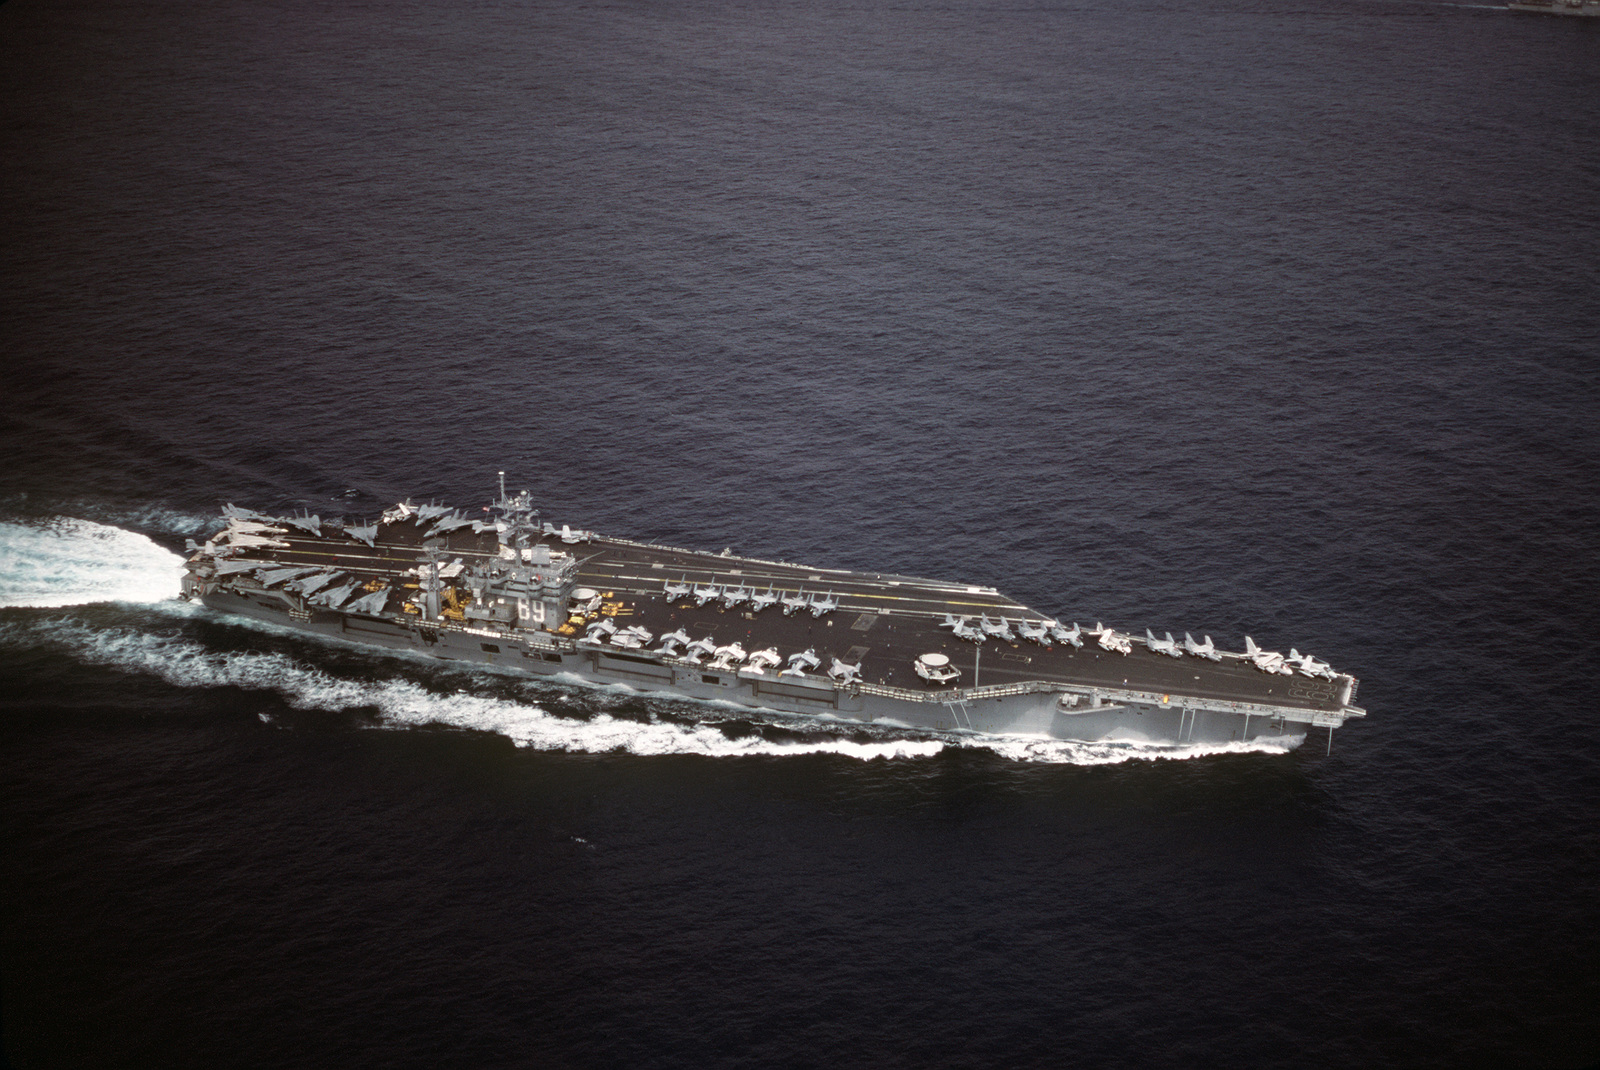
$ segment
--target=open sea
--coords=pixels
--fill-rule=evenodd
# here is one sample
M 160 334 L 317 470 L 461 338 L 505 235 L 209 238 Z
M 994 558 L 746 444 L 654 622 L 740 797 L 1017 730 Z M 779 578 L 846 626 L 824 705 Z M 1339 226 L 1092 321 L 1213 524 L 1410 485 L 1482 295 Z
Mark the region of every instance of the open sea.
M 476 0 L 417 2 L 10 0 L 0 8 L 0 1004 L 5 1054 L 14 1068 L 1587 1067 L 1600 1058 L 1600 24 L 1426 0 Z M 212 531 L 219 503 L 362 519 L 405 497 L 478 507 L 502 470 L 554 520 L 644 541 L 992 585 L 1052 617 L 1310 651 L 1358 677 L 1366 718 L 1294 749 L 1096 746 L 832 724 L 508 676 L 312 641 L 175 600 L 183 541 Z

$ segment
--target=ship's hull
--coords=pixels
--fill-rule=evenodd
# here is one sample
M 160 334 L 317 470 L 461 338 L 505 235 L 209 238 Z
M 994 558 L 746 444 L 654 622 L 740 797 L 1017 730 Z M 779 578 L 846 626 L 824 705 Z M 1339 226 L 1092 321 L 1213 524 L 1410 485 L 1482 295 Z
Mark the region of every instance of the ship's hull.
M 1310 723 L 1268 713 L 1197 708 L 1180 700 L 1135 699 L 1127 693 L 1086 696 L 1017 685 L 947 691 L 919 691 L 866 684 L 837 684 L 823 676 L 787 677 L 745 670 L 723 671 L 593 644 L 551 642 L 544 639 L 316 609 L 298 611 L 277 593 L 215 590 L 197 596 L 208 607 L 316 635 L 377 648 L 417 653 L 448 662 L 482 665 L 535 677 L 575 679 L 597 686 L 622 684 L 641 692 L 851 722 L 899 725 L 921 730 L 1022 736 L 1086 742 L 1128 742 L 1182 745 L 1268 740 L 1292 747 L 1304 739 Z

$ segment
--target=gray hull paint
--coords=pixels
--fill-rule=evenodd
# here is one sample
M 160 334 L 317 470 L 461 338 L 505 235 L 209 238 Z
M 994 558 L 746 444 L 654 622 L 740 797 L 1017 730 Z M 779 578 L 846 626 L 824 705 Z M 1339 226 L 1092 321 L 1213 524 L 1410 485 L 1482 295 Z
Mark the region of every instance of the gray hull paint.
M 1075 694 L 1053 689 L 986 688 L 920 692 L 869 685 L 837 685 L 821 675 L 800 679 L 746 671 L 725 672 L 647 655 L 624 654 L 595 645 L 567 642 L 541 647 L 536 640 L 448 627 L 433 628 L 333 611 L 296 612 L 274 592 L 264 591 L 247 596 L 218 589 L 198 598 L 206 606 L 312 634 L 373 647 L 416 652 L 445 661 L 483 665 L 540 678 L 565 674 L 596 686 L 623 684 L 641 692 L 855 722 L 903 725 L 917 729 L 1047 738 L 1083 742 L 1125 741 L 1176 744 L 1221 744 L 1246 741 L 1273 741 L 1292 746 L 1303 740 L 1309 724 L 1263 715 L 1133 700 L 1127 696 Z

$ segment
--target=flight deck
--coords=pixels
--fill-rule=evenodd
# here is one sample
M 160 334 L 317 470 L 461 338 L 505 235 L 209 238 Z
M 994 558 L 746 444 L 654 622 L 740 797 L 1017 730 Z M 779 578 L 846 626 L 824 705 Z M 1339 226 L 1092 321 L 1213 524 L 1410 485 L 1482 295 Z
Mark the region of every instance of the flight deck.
M 1038 633 L 1056 622 L 988 587 L 901 576 L 828 569 L 647 544 L 548 526 L 531 528 L 516 551 L 518 559 L 570 557 L 571 589 L 593 595 L 591 611 L 548 626 L 559 648 L 601 650 L 638 661 L 674 662 L 684 651 L 670 646 L 656 659 L 650 646 L 660 637 L 679 634 L 709 653 L 736 644 L 745 657 L 767 649 L 774 653 L 771 676 L 794 656 L 809 651 L 819 679 L 834 665 L 850 668 L 845 683 L 893 692 L 971 692 L 1026 685 L 1063 685 L 1112 695 L 1133 693 L 1261 710 L 1300 710 L 1329 715 L 1360 715 L 1350 704 L 1355 681 L 1329 671 L 1317 676 L 1290 671 L 1265 672 L 1247 655 L 1171 656 L 1148 647 L 1144 638 L 1112 635 L 1126 653 L 1106 647 L 1092 631 L 1080 631 L 1077 645 Z M 355 533 L 305 522 L 236 521 L 255 526 L 232 539 L 235 550 L 220 566 L 250 585 L 250 571 L 293 569 L 333 576 L 363 600 L 370 616 L 429 624 L 414 597 L 429 567 L 444 575 L 503 566 L 507 555 L 502 530 L 461 520 L 444 533 L 427 514 L 414 511 Z M 466 619 L 457 608 L 472 592 L 440 580 L 439 624 Z M 918 678 L 917 658 L 941 654 L 957 676 L 941 683 Z M 630 627 L 650 641 L 623 650 L 613 633 Z M 1034 639 L 1018 634 L 1031 625 Z

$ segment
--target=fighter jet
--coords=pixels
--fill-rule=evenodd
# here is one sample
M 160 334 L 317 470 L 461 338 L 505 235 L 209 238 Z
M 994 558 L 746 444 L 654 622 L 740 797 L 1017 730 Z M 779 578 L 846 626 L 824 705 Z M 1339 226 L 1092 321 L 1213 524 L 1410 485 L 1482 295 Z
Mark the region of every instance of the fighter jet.
M 749 601 L 753 592 L 742 584 L 737 588 L 725 587 L 720 596 L 726 609 L 732 609 L 741 604 Z
M 638 636 L 630 631 L 620 631 L 611 636 L 611 646 L 629 650 L 641 650 L 644 645 Z
M 684 655 L 687 659 L 696 664 L 700 663 L 716 649 L 716 645 L 711 636 L 688 643 Z
M 961 618 L 957 618 L 954 614 L 946 613 L 943 619 L 937 626 L 955 629 L 970 619 L 965 617 Z
M 783 616 L 790 616 L 795 612 L 808 606 L 809 600 L 802 589 L 794 595 L 784 595 L 780 600 Z
M 230 518 L 227 528 L 220 534 L 226 536 L 240 534 L 266 535 L 287 533 L 284 527 L 252 520 L 236 518 Z
M 1044 622 L 1032 623 L 1025 620 L 1018 622 L 1017 629 L 1021 637 L 1046 647 L 1050 647 L 1050 631 Z
M 697 607 L 702 607 L 711 601 L 721 596 L 722 588 L 714 584 L 704 585 L 696 584 L 693 589 L 693 596 Z
M 817 668 L 820 664 L 820 660 L 816 654 L 814 648 L 809 648 L 805 651 L 791 655 L 788 659 L 788 667 L 781 672 L 779 676 L 804 676 L 808 670 Z
M 470 526 L 475 522 L 471 519 L 458 515 L 438 519 L 428 533 L 431 536 L 441 536 L 460 528 Z
M 736 667 L 738 663 L 743 662 L 747 656 L 741 644 L 736 642 L 716 648 L 711 664 L 713 667 L 725 670 L 730 670 Z
M 321 522 L 319 516 L 283 517 L 282 522 L 300 529 L 311 535 L 320 535 L 321 529 Z
M 1014 641 L 1015 637 L 1007 620 L 1003 616 L 998 623 L 991 621 L 985 614 L 980 617 L 979 626 L 984 634 L 1007 641 Z
M 358 584 L 352 582 L 336 588 L 326 589 L 313 596 L 309 600 L 314 603 L 324 605 L 330 608 L 336 608 L 343 604 L 359 588 Z
M 604 642 L 607 638 L 616 635 L 618 628 L 613 619 L 607 618 L 590 624 L 587 628 L 585 634 L 585 639 L 591 642 Z
M 1068 643 L 1075 648 L 1081 648 L 1083 644 L 1081 636 L 1083 632 L 1076 621 L 1070 630 L 1062 627 L 1059 623 L 1052 621 L 1050 627 L 1051 636 L 1059 641 Z
M 288 585 L 288 589 L 304 596 L 309 596 L 332 582 L 342 574 L 334 571 L 319 573 L 293 581 Z
M 861 667 L 859 662 L 853 665 L 844 663 L 838 657 L 833 657 L 827 675 L 837 683 L 849 683 L 859 681 Z
M 673 632 L 661 636 L 655 652 L 668 657 L 678 656 L 678 648 L 690 642 L 689 637 L 681 628 Z
M 291 545 L 286 542 L 263 535 L 252 534 L 228 530 L 220 534 L 218 538 L 226 536 L 229 545 L 239 548 L 264 547 L 286 549 Z
M 1097 621 L 1096 628 L 1088 634 L 1097 635 L 1099 645 L 1104 649 L 1110 652 L 1115 652 L 1125 655 L 1131 653 L 1131 638 L 1119 635 L 1113 629 L 1107 628 Z
M 777 603 L 779 595 L 769 586 L 768 591 L 752 594 L 750 601 L 751 607 L 754 612 L 759 612 Z
M 1287 662 L 1296 666 L 1299 672 L 1306 676 L 1316 678 L 1333 679 L 1336 675 L 1328 663 L 1322 662 L 1308 654 L 1301 656 L 1295 648 L 1292 648 Z
M 253 521 L 266 524 L 273 524 L 278 523 L 278 518 L 272 517 L 256 512 L 240 508 L 230 502 L 222 507 L 222 513 L 227 517 Z
M 264 586 L 269 587 L 319 571 L 316 566 L 302 567 L 290 567 L 260 571 L 258 578 Z
M 377 616 L 384 611 L 391 591 L 388 587 L 369 593 L 353 600 L 344 608 L 347 612 Z
M 1249 636 L 1245 636 L 1246 648 L 1245 654 L 1260 671 L 1270 674 L 1292 675 L 1294 670 L 1285 663 L 1285 658 L 1281 653 L 1264 651 L 1257 647 Z
M 838 608 L 839 604 L 836 597 L 831 592 L 826 595 L 813 595 L 809 602 L 809 608 L 814 618 L 818 618 Z
M 425 504 L 413 508 L 419 522 L 425 522 L 443 516 L 452 511 L 449 506 L 434 504 Z M 401 503 L 400 508 L 406 508 L 406 503 Z
M 375 539 L 378 528 L 376 524 L 362 526 L 356 525 L 347 526 L 343 529 L 345 534 L 371 547 L 375 546 Z
M 693 591 L 685 576 L 680 583 L 674 584 L 670 581 L 664 581 L 664 598 L 669 602 L 675 602 L 687 598 Z
M 624 633 L 631 635 L 638 639 L 643 644 L 647 644 L 653 639 L 653 632 L 641 625 L 634 625 L 624 629 Z
M 981 645 L 987 637 L 984 631 L 979 627 L 971 623 L 971 618 L 963 618 L 955 624 L 952 630 L 955 637 L 967 641 L 976 643 Z
M 781 659 L 775 646 L 750 654 L 746 666 L 752 672 L 762 673 L 768 668 L 773 668 L 780 664 Z
M 1220 662 L 1221 656 L 1215 649 L 1214 644 L 1210 636 L 1206 634 L 1204 644 L 1195 642 L 1190 634 L 1186 632 L 1183 646 L 1186 652 L 1193 656 L 1203 657 L 1213 661 Z
M 1169 631 L 1164 640 L 1159 640 L 1154 637 L 1151 631 L 1147 628 L 1146 646 L 1153 652 L 1164 654 L 1174 658 L 1183 658 L 1183 652 L 1178 646 Z

